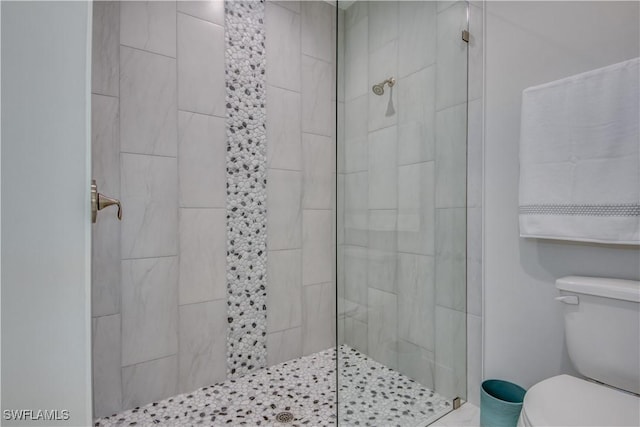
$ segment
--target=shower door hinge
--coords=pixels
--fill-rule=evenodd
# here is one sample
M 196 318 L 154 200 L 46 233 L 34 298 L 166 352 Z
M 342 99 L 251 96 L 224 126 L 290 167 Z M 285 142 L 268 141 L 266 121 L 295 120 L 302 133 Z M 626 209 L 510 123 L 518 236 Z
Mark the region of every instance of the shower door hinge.
M 462 40 L 468 43 L 469 42 L 470 34 L 468 30 L 463 30 L 462 33 Z
M 458 397 L 457 397 L 453 399 L 453 409 L 455 410 L 460 408 L 461 404 L 461 399 Z

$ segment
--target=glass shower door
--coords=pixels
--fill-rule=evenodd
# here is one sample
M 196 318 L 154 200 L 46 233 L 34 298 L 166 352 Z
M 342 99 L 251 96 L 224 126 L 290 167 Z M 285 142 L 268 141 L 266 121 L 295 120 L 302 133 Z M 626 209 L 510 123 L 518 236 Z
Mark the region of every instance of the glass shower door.
M 339 2 L 338 34 L 338 374 L 339 425 L 426 425 L 450 411 L 466 394 L 466 221 L 467 47 L 463 33 L 468 29 L 467 2 L 389 1 Z

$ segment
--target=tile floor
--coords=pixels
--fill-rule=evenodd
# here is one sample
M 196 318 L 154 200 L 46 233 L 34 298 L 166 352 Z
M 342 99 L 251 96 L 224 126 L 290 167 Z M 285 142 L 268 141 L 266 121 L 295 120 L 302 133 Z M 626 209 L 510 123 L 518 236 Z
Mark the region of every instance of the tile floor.
M 431 427 L 480 427 L 480 408 L 468 402 L 462 405 L 458 410 L 451 412 L 431 425 Z
M 336 424 L 335 390 L 336 376 L 336 349 L 329 349 L 318 353 L 276 365 L 239 378 L 203 388 L 97 420 L 94 426 L 191 426 L 195 425 L 218 426 L 281 426 L 285 425 L 330 426 Z M 448 400 L 405 376 L 376 362 L 348 346 L 341 346 L 338 353 L 340 368 L 339 390 L 340 404 L 338 409 L 341 426 L 388 426 L 411 427 L 425 426 L 450 411 L 451 405 Z M 284 412 L 292 413 L 292 419 L 284 423 L 278 421 L 278 415 Z M 453 424 L 437 424 L 445 427 Z

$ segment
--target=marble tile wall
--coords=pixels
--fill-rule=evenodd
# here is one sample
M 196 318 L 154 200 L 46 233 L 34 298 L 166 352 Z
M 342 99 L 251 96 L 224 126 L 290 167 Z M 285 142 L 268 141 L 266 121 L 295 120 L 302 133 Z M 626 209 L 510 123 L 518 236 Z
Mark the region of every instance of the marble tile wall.
M 339 339 L 447 396 L 461 396 L 477 403 L 480 379 L 481 337 L 481 150 L 482 60 L 482 2 L 470 6 L 470 44 L 461 41 L 461 31 L 467 27 L 467 2 L 361 2 L 355 3 L 345 11 L 340 41 L 344 50 L 343 87 L 344 106 L 340 115 L 338 128 L 345 132 L 337 147 L 344 160 L 338 163 L 340 205 L 338 220 L 344 228 L 338 234 L 343 240 L 339 242 Z M 398 81 L 393 89 L 386 88 L 383 97 L 373 94 L 370 86 L 392 76 Z M 469 50 L 469 84 L 467 88 L 467 46 Z M 388 115 L 389 102 L 393 102 L 394 114 Z
M 122 224 L 109 210 L 101 212 L 100 219 L 92 228 L 92 315 L 93 395 L 94 417 L 102 416 L 121 410 L 123 401 L 122 373 L 121 288 L 121 236 Z M 121 198 L 120 169 L 120 112 L 119 105 L 120 83 L 120 2 L 95 2 L 93 6 L 92 85 L 92 168 L 100 193 L 117 198 Z
M 226 379 L 226 212 L 225 173 L 226 139 L 224 125 L 224 53 L 223 2 L 94 2 L 93 86 L 93 170 L 101 192 L 122 199 L 124 216 L 121 224 L 105 210 L 94 227 L 93 280 L 94 352 L 94 416 L 101 416 Z
M 226 161 L 224 53 L 224 3 L 220 1 L 142 2 L 98 2 L 94 3 L 93 36 L 92 117 L 93 170 L 101 193 L 122 199 L 124 218 L 120 223 L 109 210 L 103 211 L 93 230 L 93 325 L 94 415 L 98 417 L 227 379 L 227 300 Z M 335 345 L 334 239 L 335 177 L 335 7 L 319 2 L 267 2 L 265 19 L 267 68 L 268 254 L 268 305 L 267 363 L 271 365 Z
M 270 365 L 335 346 L 335 224 L 335 38 L 336 8 L 324 1 L 301 1 L 273 2 L 267 1 L 265 13 L 267 70 L 267 160 L 268 164 L 267 193 L 268 206 L 267 215 L 268 278 L 267 295 L 267 358 Z

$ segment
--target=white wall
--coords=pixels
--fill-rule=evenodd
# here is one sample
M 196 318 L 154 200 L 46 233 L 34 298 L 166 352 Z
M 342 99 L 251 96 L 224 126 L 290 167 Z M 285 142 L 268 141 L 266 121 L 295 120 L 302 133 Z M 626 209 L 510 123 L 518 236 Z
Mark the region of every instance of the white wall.
M 92 4 L 88 2 L 2 2 L 2 274 L 2 409 L 14 409 L 51 410 L 68 410 L 70 419 L 65 421 L 8 421 L 3 419 L 5 425 L 87 425 L 91 423 L 90 321 L 89 312 L 90 250 L 88 113 L 89 97 L 89 66 L 88 61 Z
M 485 297 L 484 302 L 485 324 L 485 378 L 506 378 L 527 387 L 545 378 L 562 372 L 571 373 L 572 369 L 565 350 L 561 308 L 553 299 L 557 294 L 554 284 L 556 278 L 571 274 L 638 279 L 640 253 L 637 248 L 565 243 L 519 238 L 518 221 L 518 152 L 521 92 L 527 87 L 618 62 L 639 55 L 639 4 L 635 2 L 488 2 L 486 6 L 485 189 Z

